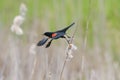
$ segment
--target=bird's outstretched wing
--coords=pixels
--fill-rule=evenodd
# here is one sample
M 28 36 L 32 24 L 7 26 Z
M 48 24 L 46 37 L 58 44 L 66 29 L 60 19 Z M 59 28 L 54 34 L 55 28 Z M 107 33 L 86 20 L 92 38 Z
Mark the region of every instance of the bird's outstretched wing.
M 38 45 L 36 46 L 41 46 L 45 44 L 47 42 L 48 38 L 44 38 L 36 44 Z
M 47 49 L 49 46 L 50 46 L 53 39 L 51 39 L 46 46 Z

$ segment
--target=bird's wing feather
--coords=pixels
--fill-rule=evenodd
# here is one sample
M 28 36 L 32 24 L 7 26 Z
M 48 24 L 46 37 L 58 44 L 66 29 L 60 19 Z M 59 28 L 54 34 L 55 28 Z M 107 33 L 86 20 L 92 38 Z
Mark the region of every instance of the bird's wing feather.
M 36 46 L 41 46 L 45 44 L 47 42 L 48 38 L 44 38 L 36 44 L 38 45 Z
M 54 37 L 53 38 L 53 39 L 57 39 L 63 36 L 64 36 L 65 33 L 63 32 L 58 32 L 56 36 Z
M 53 39 L 51 39 L 46 46 L 47 49 L 49 46 L 50 46 Z

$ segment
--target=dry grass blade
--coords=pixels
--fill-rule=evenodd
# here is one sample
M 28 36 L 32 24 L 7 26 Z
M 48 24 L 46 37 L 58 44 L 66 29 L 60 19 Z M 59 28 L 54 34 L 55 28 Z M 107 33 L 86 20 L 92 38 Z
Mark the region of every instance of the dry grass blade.
M 83 44 L 85 45 L 83 45 L 84 51 L 85 51 L 87 43 L 87 38 L 89 25 L 90 20 L 90 16 L 91 4 L 91 0 L 89 0 L 88 10 L 89 10 L 87 19 L 86 26 L 85 36 Z

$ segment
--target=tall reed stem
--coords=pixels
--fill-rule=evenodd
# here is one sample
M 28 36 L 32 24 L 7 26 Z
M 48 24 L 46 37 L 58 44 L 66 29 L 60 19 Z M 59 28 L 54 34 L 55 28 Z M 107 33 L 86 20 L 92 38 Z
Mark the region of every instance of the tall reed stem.
M 60 74 L 60 80 L 62 80 L 62 77 L 64 69 L 66 65 L 67 61 L 69 57 L 68 52 L 69 50 L 67 50 L 66 53 L 67 54 L 63 65 L 62 70 Z M 71 38 L 69 39 L 71 40 L 67 40 L 68 42 L 68 49 L 72 46 L 71 45 L 69 45 L 73 43 L 73 39 L 77 29 L 77 27 L 76 25 L 75 31 L 73 33 Z

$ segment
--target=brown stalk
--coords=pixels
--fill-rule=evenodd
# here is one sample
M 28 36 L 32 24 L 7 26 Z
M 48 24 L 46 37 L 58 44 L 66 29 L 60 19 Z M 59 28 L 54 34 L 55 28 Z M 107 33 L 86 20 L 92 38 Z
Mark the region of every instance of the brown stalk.
M 66 39 L 68 43 L 68 50 L 66 51 L 66 55 L 67 54 L 63 65 L 62 70 L 60 74 L 60 80 L 62 80 L 62 78 L 63 72 L 67 62 L 69 56 L 68 55 L 69 48 L 72 46 L 70 44 L 74 43 L 73 42 L 74 37 L 77 30 L 77 25 L 75 29 L 75 30 L 72 35 L 70 39 L 70 41 L 67 37 Z

